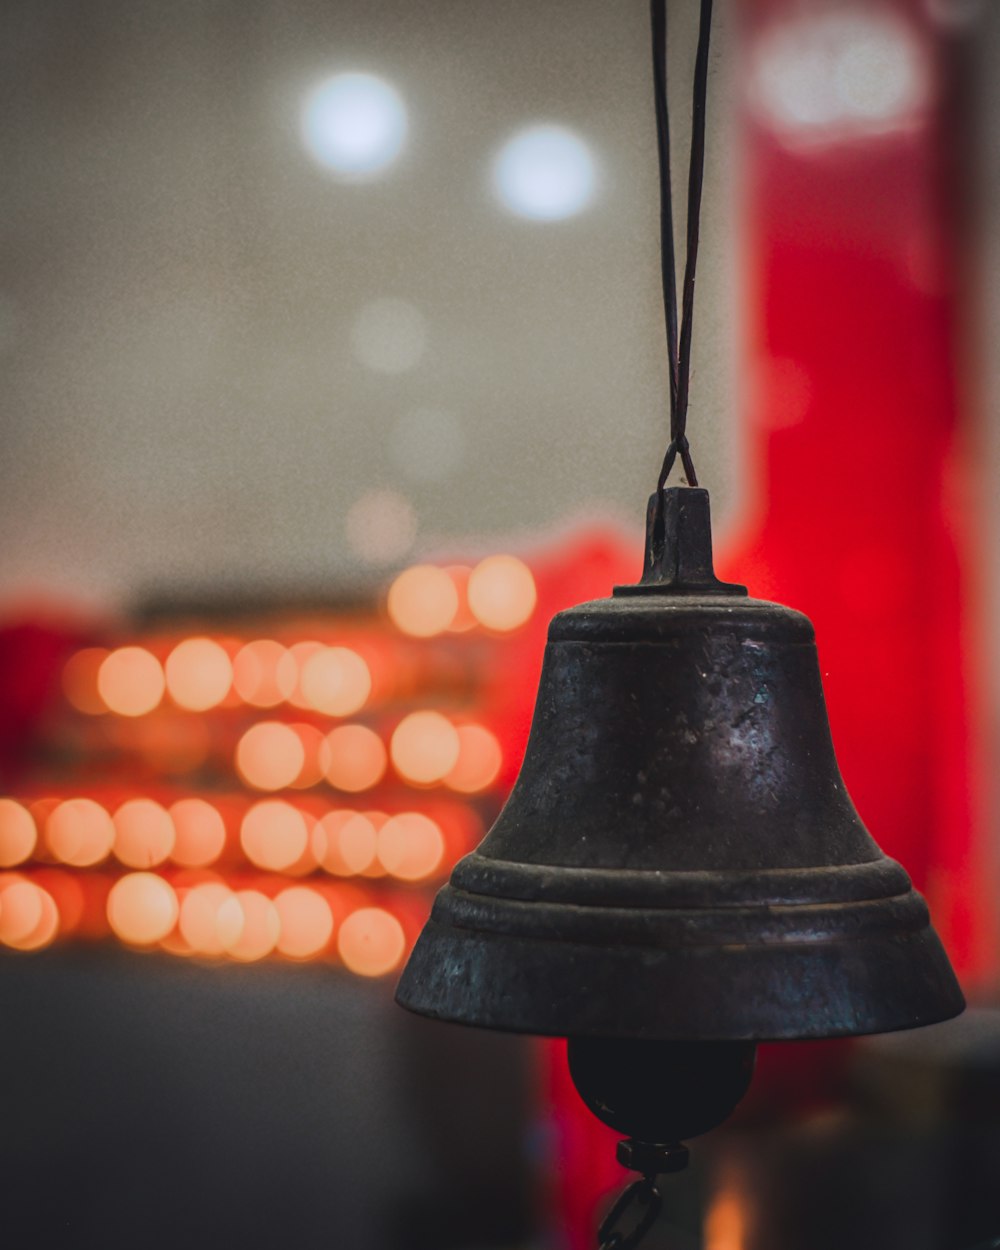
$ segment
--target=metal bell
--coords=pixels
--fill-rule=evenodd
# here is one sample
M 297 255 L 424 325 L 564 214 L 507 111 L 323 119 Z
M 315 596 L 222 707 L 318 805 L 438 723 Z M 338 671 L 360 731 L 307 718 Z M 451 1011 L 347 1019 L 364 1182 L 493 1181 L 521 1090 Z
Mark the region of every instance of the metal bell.
M 650 501 L 646 562 L 641 583 L 558 614 L 551 622 L 530 738 L 518 781 L 496 823 L 477 850 L 458 863 L 412 953 L 396 994 L 401 1005 L 423 1015 L 496 1029 L 570 1037 L 725 1041 L 830 1037 L 896 1030 L 943 1020 L 963 1010 L 962 994 L 919 894 L 900 865 L 884 855 L 864 827 L 846 791 L 833 752 L 811 623 L 798 611 L 746 597 L 746 588 L 720 583 L 713 574 L 708 499 L 704 490 L 677 487 Z

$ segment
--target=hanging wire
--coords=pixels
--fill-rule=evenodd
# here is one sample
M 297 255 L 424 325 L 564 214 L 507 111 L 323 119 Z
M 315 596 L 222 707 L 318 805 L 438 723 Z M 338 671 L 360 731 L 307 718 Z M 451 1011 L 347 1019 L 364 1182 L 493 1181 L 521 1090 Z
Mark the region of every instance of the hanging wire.
M 686 433 L 690 388 L 690 375 L 694 300 L 704 168 L 707 84 L 713 0 L 701 0 L 692 108 L 692 128 L 688 178 L 685 267 L 679 337 L 670 158 L 669 118 L 666 65 L 667 29 L 666 0 L 651 0 L 650 8 L 660 187 L 661 265 L 670 379 L 670 438 L 656 487 L 662 505 L 663 488 L 679 455 L 689 485 L 697 487 L 698 481 Z

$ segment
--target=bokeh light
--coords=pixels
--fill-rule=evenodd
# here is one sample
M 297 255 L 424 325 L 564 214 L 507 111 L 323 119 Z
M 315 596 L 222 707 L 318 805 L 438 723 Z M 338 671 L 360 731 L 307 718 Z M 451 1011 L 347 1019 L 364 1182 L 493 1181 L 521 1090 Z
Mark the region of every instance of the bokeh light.
M 325 776 L 330 785 L 344 791 L 354 793 L 370 789 L 382 779 L 387 765 L 387 753 L 381 738 L 371 729 L 364 725 L 351 724 L 336 727 L 326 737 L 328 755 Z
M 113 817 L 114 832 L 114 853 L 121 863 L 134 868 L 149 868 L 161 863 L 171 854 L 175 840 L 174 826 L 169 813 L 157 802 L 144 798 L 137 798 L 125 802 L 118 808 Z
M 98 686 L 98 677 L 101 666 L 109 653 L 107 649 L 95 647 L 82 649 L 71 656 L 64 666 L 62 676 L 63 689 L 67 699 L 74 708 L 89 715 L 97 715 L 107 712 L 107 706 L 100 694 Z
M 168 692 L 177 705 L 191 711 L 203 711 L 219 705 L 228 695 L 233 679 L 233 666 L 225 649 L 218 643 L 208 638 L 188 638 L 175 646 L 168 656 L 165 665 L 165 679 Z
M 111 852 L 115 836 L 115 829 L 109 813 L 96 801 L 86 798 L 75 798 L 60 802 L 49 814 L 45 827 L 45 841 L 54 858 L 75 867 L 89 867 L 106 858 Z
M 12 798 L 0 798 L 0 868 L 8 868 L 24 862 L 33 854 L 37 841 L 37 833 L 34 819 L 29 810 Z
M 341 925 L 337 937 L 337 948 L 340 958 L 348 969 L 360 975 L 372 977 L 382 976 L 392 971 L 400 964 L 405 948 L 405 934 L 399 921 L 387 911 L 379 908 L 362 908 L 348 915 Z
M 309 849 L 310 829 L 305 816 L 291 805 L 280 800 L 265 800 L 252 805 L 245 814 L 241 823 L 240 840 L 245 854 L 252 863 L 261 868 L 274 871 L 286 871 L 300 864 Z
M 243 890 L 231 895 L 219 909 L 217 926 L 226 953 L 237 960 L 249 962 L 264 958 L 274 950 L 280 937 L 280 922 L 278 912 L 273 902 L 259 891 Z
M 447 786 L 459 793 L 474 794 L 488 789 L 495 781 L 502 765 L 502 751 L 496 736 L 484 727 L 477 725 L 458 726 L 459 752 L 455 765 L 444 779 Z
M 345 180 L 362 180 L 379 174 L 398 157 L 406 137 L 408 124 L 406 108 L 399 93 L 383 79 L 367 73 L 349 72 L 336 75 L 319 84 L 307 96 L 301 117 L 301 132 L 306 149 L 318 164 Z
M 291 786 L 297 789 L 305 789 L 316 785 L 323 779 L 329 759 L 329 750 L 324 733 L 312 724 L 297 723 L 290 726 L 299 738 L 303 751 L 303 765 Z
M 422 564 L 406 569 L 396 577 L 389 589 L 387 600 L 387 611 L 392 621 L 402 632 L 415 637 L 431 637 L 448 630 L 459 609 L 459 597 L 455 582 L 444 569 L 431 565 Z
M 323 647 L 308 658 L 302 668 L 300 683 L 303 697 L 312 709 L 330 716 L 349 716 L 362 708 L 370 695 L 372 686 L 371 674 L 363 658 L 355 652 L 345 647 Z
M 339 876 L 349 876 L 366 872 L 375 861 L 377 852 L 377 833 L 374 822 L 367 814 L 346 810 L 339 810 L 325 815 L 318 821 L 313 833 L 313 850 L 316 859 L 326 871 Z
M 182 936 L 193 952 L 207 956 L 217 956 L 224 953 L 225 947 L 219 927 L 220 911 L 231 896 L 231 892 L 222 882 L 212 881 L 196 884 L 187 891 L 180 906 L 178 927 Z M 242 913 L 239 920 L 242 929 Z
M 54 900 L 48 892 L 32 881 L 16 876 L 0 878 L 0 943 L 20 951 L 38 950 L 50 943 L 58 933 L 59 913 Z
M 186 867 L 200 867 L 214 863 L 224 851 L 226 840 L 226 828 L 223 818 L 217 809 L 203 799 L 192 797 L 179 800 L 171 805 L 169 812 L 174 828 L 175 837 L 171 857 L 176 864 Z
M 177 921 L 179 909 L 177 897 L 170 884 L 154 873 L 137 872 L 122 877 L 112 886 L 107 902 L 107 917 L 112 930 L 122 941 L 136 945 L 150 945 L 160 941 L 168 935 Z
M 247 784 L 259 790 L 273 791 L 291 786 L 299 776 L 305 763 L 305 751 L 301 738 L 292 727 L 281 722 L 271 721 L 258 723 L 246 731 L 237 744 L 235 761 L 237 771 Z
M 314 957 L 327 946 L 333 933 L 334 921 L 330 905 L 318 891 L 304 886 L 289 888 L 280 892 L 273 901 L 277 912 L 280 930 L 277 945 L 279 952 L 289 957 L 303 959 Z
M 454 725 L 443 714 L 433 711 L 420 711 L 409 714 L 400 721 L 391 737 L 390 751 L 393 764 L 399 774 L 409 782 L 427 785 L 439 782 L 454 768 L 458 760 L 460 746 L 458 734 Z
M 165 677 L 160 661 L 146 649 L 138 646 L 125 646 L 110 652 L 101 663 L 98 673 L 98 691 L 108 709 L 121 715 L 132 717 L 144 715 L 156 708 L 163 696 L 165 689 Z
M 501 150 L 494 164 L 494 185 L 503 204 L 519 216 L 538 221 L 555 221 L 575 215 L 585 208 L 593 196 L 596 179 L 594 162 L 588 147 L 577 135 L 560 126 L 545 124 L 530 127 L 513 137 Z
M 389 818 L 378 832 L 377 847 L 378 858 L 388 873 L 402 880 L 415 881 L 427 878 L 439 868 L 445 853 L 445 844 L 442 832 L 436 822 L 421 813 L 405 812 Z
M 932 93 L 932 74 L 928 55 L 912 23 L 884 8 L 874 13 L 866 7 L 857 6 L 828 13 L 805 14 L 775 23 L 759 37 L 751 62 L 749 82 L 751 98 L 761 119 L 791 145 L 825 144 L 877 135 L 911 125 L 925 113 Z
M 233 687 L 240 698 L 250 705 L 263 708 L 273 707 L 289 698 L 295 687 L 298 672 L 295 660 L 286 647 L 273 639 L 258 639 L 244 645 L 233 659 Z
M 528 566 L 515 557 L 508 555 L 495 555 L 486 558 L 475 567 L 469 577 L 467 594 L 470 609 L 480 624 L 498 632 L 509 632 L 523 625 L 530 619 L 537 602 L 537 593 L 533 576 Z

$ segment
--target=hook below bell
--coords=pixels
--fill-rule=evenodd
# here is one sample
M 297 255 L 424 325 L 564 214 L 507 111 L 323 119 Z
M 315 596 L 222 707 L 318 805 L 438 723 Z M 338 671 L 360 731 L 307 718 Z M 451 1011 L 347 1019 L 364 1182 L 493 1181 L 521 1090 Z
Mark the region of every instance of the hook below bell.
M 396 994 L 400 1004 L 423 1015 L 497 1029 L 573 1037 L 732 1041 L 831 1037 L 902 1029 L 949 1018 L 963 1009 L 961 992 L 920 897 L 902 867 L 884 855 L 863 826 L 837 768 L 826 715 L 812 627 L 805 616 L 717 581 L 712 570 L 708 496 L 704 490 L 673 488 L 651 499 L 647 553 L 642 582 L 555 616 L 550 628 L 530 738 L 519 778 L 499 818 L 479 848 L 457 865 L 412 953 Z

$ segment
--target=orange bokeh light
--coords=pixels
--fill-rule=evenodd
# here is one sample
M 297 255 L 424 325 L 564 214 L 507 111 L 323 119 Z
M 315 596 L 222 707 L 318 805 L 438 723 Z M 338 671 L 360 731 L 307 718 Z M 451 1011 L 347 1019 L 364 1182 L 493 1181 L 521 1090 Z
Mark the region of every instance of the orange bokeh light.
M 348 810 L 329 812 L 318 822 L 314 831 L 313 846 L 316 859 L 326 871 L 341 876 L 360 874 L 369 869 L 375 861 L 377 848 L 377 831 L 374 823 L 368 815 Z
M 171 856 L 174 862 L 185 867 L 198 867 L 212 864 L 221 854 L 226 844 L 226 828 L 222 816 L 210 803 L 198 798 L 180 799 L 170 807 L 169 812 L 174 828 L 175 838 Z
M 399 722 L 391 737 L 390 750 L 393 763 L 400 776 L 413 783 L 429 785 L 441 781 L 455 767 L 459 757 L 460 741 L 455 726 L 441 714 L 432 710 L 410 713 Z
M 160 941 L 168 935 L 177 921 L 179 908 L 176 894 L 170 884 L 154 873 L 137 872 L 121 877 L 112 887 L 107 899 L 107 917 L 112 930 L 122 941 L 136 945 L 150 945 Z
M 188 710 L 203 711 L 219 705 L 227 697 L 233 680 L 233 667 L 227 652 L 219 643 L 204 637 L 185 639 L 175 646 L 167 658 L 165 665 L 165 679 L 168 692 L 177 705 Z
M 107 711 L 107 707 L 99 692 L 98 683 L 98 675 L 102 664 L 109 654 L 107 648 L 86 648 L 75 653 L 66 663 L 63 669 L 62 680 L 63 689 L 67 699 L 74 708 L 89 715 L 98 715 Z
M 222 908 L 232 896 L 231 891 L 222 882 L 213 881 L 197 884 L 189 889 L 181 902 L 178 925 L 181 935 L 194 953 L 207 956 L 217 956 L 224 953 L 225 947 L 219 926 L 219 917 Z
M 248 859 L 258 867 L 273 871 L 285 871 L 298 866 L 309 850 L 310 830 L 304 815 L 289 804 L 280 800 L 264 800 L 253 805 L 243 817 L 240 836 L 241 844 Z
M 111 851 L 115 838 L 115 829 L 109 813 L 93 799 L 73 798 L 59 803 L 48 816 L 45 828 L 45 840 L 53 856 L 64 863 L 79 867 L 89 867 L 105 859 Z
M 153 710 L 161 701 L 165 688 L 165 676 L 159 660 L 144 648 L 137 646 L 126 646 L 110 652 L 101 664 L 98 673 L 98 691 L 108 709 L 121 715 L 132 717 L 141 716 Z
M 499 632 L 508 632 L 524 624 L 531 617 L 537 602 L 537 593 L 533 576 L 529 568 L 514 556 L 496 555 L 485 559 L 473 569 L 468 582 L 468 602 L 472 613 L 482 625 Z
M 244 889 L 231 895 L 222 905 L 218 914 L 218 928 L 226 953 L 239 961 L 250 962 L 264 958 L 274 950 L 280 936 L 279 914 L 273 902 L 260 892 Z
M 362 725 L 352 724 L 336 727 L 326 737 L 328 755 L 325 772 L 326 780 L 335 788 L 353 793 L 369 789 L 378 783 L 384 775 L 387 762 L 386 749 L 380 737 L 371 729 Z
M 358 711 L 366 702 L 372 690 L 371 674 L 363 658 L 352 650 L 342 647 L 322 647 L 309 656 L 302 665 L 300 683 L 303 700 L 314 710 L 330 716 L 348 716 Z
M 18 876 L 0 878 L 0 942 L 16 950 L 25 951 L 38 950 L 52 941 L 58 932 L 59 914 L 55 902 L 49 893 L 33 882 Z
M 310 703 L 302 688 L 302 677 L 307 663 L 315 654 L 324 649 L 323 644 L 314 640 L 304 640 L 294 644 L 288 649 L 295 671 L 295 677 L 292 688 L 287 698 L 288 702 L 294 706 L 307 711 L 310 707 Z
M 121 863 L 133 868 L 148 868 L 161 863 L 171 854 L 175 840 L 175 831 L 170 815 L 161 805 L 149 799 L 139 798 L 124 802 L 114 814 L 114 853 Z
M 400 922 L 388 912 L 379 908 L 362 908 L 348 915 L 339 928 L 337 939 L 337 947 L 340 957 L 347 968 L 360 975 L 372 977 L 385 975 L 397 967 L 401 960 L 405 949 L 405 936 Z
M 295 789 L 306 789 L 319 783 L 323 778 L 329 758 L 329 751 L 325 736 L 321 730 L 309 724 L 298 723 L 290 726 L 299 738 L 303 751 L 303 764 L 296 778 L 291 784 Z
M 21 804 L 10 798 L 0 798 L 0 868 L 8 868 L 21 863 L 28 859 L 34 851 L 37 841 L 37 833 L 34 820 L 30 812 Z
M 333 915 L 329 904 L 318 891 L 304 886 L 288 888 L 277 895 L 274 901 L 280 924 L 280 934 L 276 943 L 279 952 L 289 957 L 303 959 L 313 957 L 322 951 L 328 944 L 332 935 L 334 924 Z
M 291 726 L 278 721 L 269 721 L 256 724 L 246 731 L 236 746 L 236 769 L 247 784 L 257 789 L 273 791 L 293 785 L 300 774 L 305 763 L 305 752 L 301 738 Z
M 485 728 L 477 724 L 458 727 L 459 752 L 456 764 L 444 778 L 446 786 L 460 793 L 471 794 L 486 790 L 496 780 L 502 765 L 502 752 L 497 737 Z
M 392 621 L 400 631 L 415 637 L 431 637 L 440 634 L 449 628 L 459 612 L 460 602 L 455 582 L 444 569 L 431 565 L 416 565 L 400 573 L 390 587 L 387 599 L 387 610 Z
M 420 813 L 406 812 L 389 818 L 378 832 L 377 849 L 378 858 L 388 873 L 402 880 L 415 881 L 427 878 L 440 866 L 445 852 L 445 842 L 440 828 L 435 821 Z
M 272 639 L 260 639 L 248 643 L 241 648 L 233 660 L 233 687 L 243 701 L 254 706 L 265 708 L 275 706 L 288 698 L 294 689 L 297 677 L 296 660 L 283 645 Z

